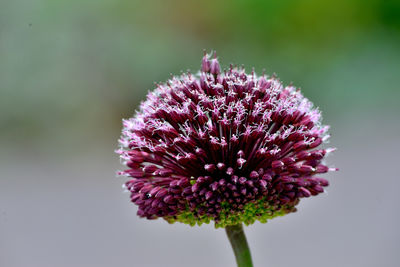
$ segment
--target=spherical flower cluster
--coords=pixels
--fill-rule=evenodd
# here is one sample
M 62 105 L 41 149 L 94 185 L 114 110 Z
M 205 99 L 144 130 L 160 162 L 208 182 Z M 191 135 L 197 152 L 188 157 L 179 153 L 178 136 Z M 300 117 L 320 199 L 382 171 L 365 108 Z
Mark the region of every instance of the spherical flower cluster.
M 187 73 L 159 85 L 147 97 L 134 117 L 123 121 L 123 129 L 118 152 L 128 169 L 119 173 L 131 178 L 124 184 L 131 195 L 131 201 L 138 206 L 138 216 L 150 219 L 163 218 L 170 222 L 178 221 L 192 225 L 214 221 L 217 228 L 240 223 L 250 224 L 258 220 L 265 223 L 268 219 L 295 211 L 300 199 L 322 193 L 329 182 L 317 175 L 332 170 L 320 162 L 332 149 L 317 148 L 329 138 L 327 134 L 328 127 L 321 125 L 321 113 L 294 86 L 285 86 L 276 77 L 258 76 L 253 72 L 247 75 L 243 68 L 231 67 L 222 73 L 217 57 L 204 54 L 201 71 L 198 75 Z

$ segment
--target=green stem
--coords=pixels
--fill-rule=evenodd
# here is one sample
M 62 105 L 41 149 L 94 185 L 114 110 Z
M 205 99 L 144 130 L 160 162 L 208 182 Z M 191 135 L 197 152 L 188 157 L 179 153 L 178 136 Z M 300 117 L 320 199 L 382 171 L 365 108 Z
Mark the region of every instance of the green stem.
M 248 246 L 248 245 L 245 234 L 243 230 L 242 224 L 236 224 L 238 225 L 228 226 L 225 229 L 235 255 L 236 260 L 237 264 L 238 267 L 253 267 L 250 250 Z

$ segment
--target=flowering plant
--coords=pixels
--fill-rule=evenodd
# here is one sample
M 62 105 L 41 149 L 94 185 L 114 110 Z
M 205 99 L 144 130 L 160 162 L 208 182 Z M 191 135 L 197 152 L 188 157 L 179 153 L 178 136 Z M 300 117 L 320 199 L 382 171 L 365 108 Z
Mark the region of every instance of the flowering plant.
M 124 186 L 131 194 L 131 201 L 138 206 L 138 216 L 150 219 L 162 218 L 171 223 L 180 222 L 192 225 L 214 222 L 215 227 L 225 227 L 240 266 L 252 266 L 250 255 L 242 227 L 253 223 L 257 220 L 261 222 L 296 211 L 296 206 L 302 198 L 319 195 L 329 183 L 317 175 L 333 170 L 322 163 L 325 156 L 334 149 L 317 148 L 328 139 L 327 128 L 321 122 L 321 114 L 293 85 L 285 86 L 275 77 L 257 76 L 254 71 L 247 75 L 244 69 L 232 66 L 222 73 L 217 57 L 204 54 L 200 73 L 196 75 L 188 73 L 170 79 L 167 83 L 158 85 L 156 89 L 148 94 L 147 100 L 141 103 L 140 108 L 132 118 L 123 121 L 123 129 L 118 152 L 123 162 L 129 168 L 119 173 L 130 178 Z

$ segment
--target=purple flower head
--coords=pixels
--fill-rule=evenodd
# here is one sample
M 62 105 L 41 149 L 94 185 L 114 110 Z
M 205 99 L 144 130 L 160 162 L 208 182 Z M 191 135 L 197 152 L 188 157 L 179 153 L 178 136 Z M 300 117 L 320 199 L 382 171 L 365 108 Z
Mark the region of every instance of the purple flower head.
M 294 86 L 284 86 L 276 77 L 258 76 L 253 72 L 247 75 L 243 68 L 232 67 L 222 72 L 215 53 L 212 57 L 206 54 L 203 58 L 201 71 L 197 76 L 189 73 L 171 79 L 167 83 L 158 85 L 156 89 L 148 94 L 147 100 L 143 102 L 134 117 L 123 121 L 123 129 L 118 152 L 128 169 L 119 173 L 131 178 L 124 184 L 131 195 L 131 201 L 138 206 L 138 216 L 150 219 L 163 218 L 170 222 L 179 221 L 193 225 L 214 221 L 217 228 L 240 223 L 250 224 L 257 220 L 264 222 L 273 217 L 296 211 L 295 207 L 301 198 L 313 196 L 323 192 L 329 181 L 317 176 L 333 169 L 322 164 L 322 160 L 332 149 L 317 148 L 329 138 L 327 134 L 328 126 L 321 125 L 321 114 Z

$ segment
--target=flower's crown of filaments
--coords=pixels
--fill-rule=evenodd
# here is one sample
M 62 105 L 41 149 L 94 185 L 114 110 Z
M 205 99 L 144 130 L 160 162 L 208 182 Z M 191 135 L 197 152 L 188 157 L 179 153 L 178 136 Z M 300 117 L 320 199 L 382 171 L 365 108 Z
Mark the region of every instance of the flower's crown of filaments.
M 246 74 L 244 68 L 231 67 L 222 73 L 215 52 L 213 57 L 204 54 L 200 75 L 186 74 L 172 78 L 167 83 L 158 85 L 147 97 L 134 117 L 123 121 L 123 129 L 118 152 L 128 169 L 119 173 L 131 178 L 124 184 L 131 195 L 131 201 L 138 206 L 138 216 L 150 219 L 161 217 L 170 222 L 178 221 L 192 225 L 214 221 L 217 228 L 240 223 L 251 224 L 257 220 L 264 222 L 274 217 L 296 211 L 295 207 L 301 198 L 313 196 L 323 192 L 329 181 L 316 176 L 334 169 L 322 164 L 322 160 L 332 149 L 317 148 L 329 138 L 327 134 L 328 126 L 321 125 L 321 113 L 293 86 L 284 86 L 276 77 L 258 76 L 253 72 Z

